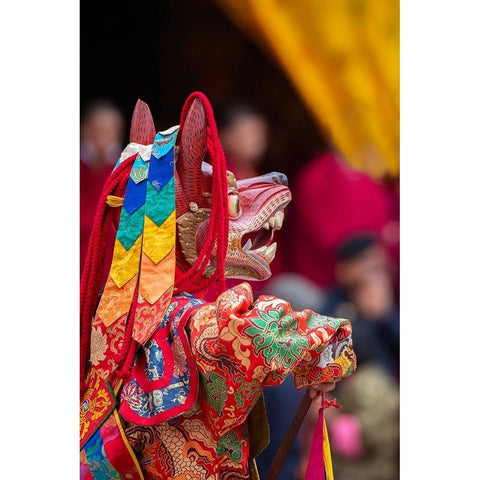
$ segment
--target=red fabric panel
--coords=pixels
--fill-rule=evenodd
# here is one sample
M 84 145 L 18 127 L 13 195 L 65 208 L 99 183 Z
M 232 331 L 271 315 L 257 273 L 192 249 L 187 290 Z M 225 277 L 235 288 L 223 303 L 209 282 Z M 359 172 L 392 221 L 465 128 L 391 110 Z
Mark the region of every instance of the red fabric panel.
M 108 459 L 117 472 L 120 473 L 121 477 L 136 480 L 143 480 L 132 457 L 131 451 L 126 447 L 124 438 L 122 436 L 114 414 L 113 413 L 100 429 L 100 433 L 104 444 L 105 454 Z

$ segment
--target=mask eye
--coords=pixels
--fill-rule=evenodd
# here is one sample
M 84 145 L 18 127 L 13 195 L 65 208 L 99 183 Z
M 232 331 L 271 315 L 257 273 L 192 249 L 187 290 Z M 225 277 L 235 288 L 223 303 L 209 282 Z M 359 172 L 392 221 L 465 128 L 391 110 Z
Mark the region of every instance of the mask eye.
M 229 193 L 228 198 L 228 206 L 229 216 L 231 219 L 235 219 L 239 217 L 240 215 L 240 199 L 238 194 L 236 193 Z

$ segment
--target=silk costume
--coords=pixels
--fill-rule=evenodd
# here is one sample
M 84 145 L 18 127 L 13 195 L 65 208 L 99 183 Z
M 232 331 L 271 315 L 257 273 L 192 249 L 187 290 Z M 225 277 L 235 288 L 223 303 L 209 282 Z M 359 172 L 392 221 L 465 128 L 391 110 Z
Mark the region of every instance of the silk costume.
M 175 216 L 179 225 L 182 210 L 172 193 L 175 175 L 182 168 L 179 160 L 174 161 L 175 144 L 189 153 L 187 140 L 197 137 L 189 120 L 199 118 L 198 126 L 204 121 L 198 99 L 209 108 L 203 95 L 194 95 L 193 101 L 187 102 L 187 120 L 181 122 L 182 137 L 178 140 L 176 128 L 156 134 L 152 146 L 128 145 L 117 166 L 129 171 L 123 200 L 104 196 L 110 204 L 117 202 L 122 206 L 110 274 L 91 324 L 89 356 L 80 405 L 81 479 L 153 479 L 198 480 L 258 478 L 254 458 L 268 444 L 268 429 L 263 404 L 262 389 L 268 385 L 278 385 L 292 372 L 297 388 L 340 380 L 355 371 L 356 361 L 352 347 L 351 326 L 347 320 L 328 317 L 306 310 L 295 313 L 287 302 L 271 296 L 262 296 L 254 302 L 250 284 L 243 283 L 219 295 L 215 302 L 207 302 L 188 293 L 174 291 L 175 259 Z M 286 187 L 265 183 L 264 179 L 237 189 L 247 212 L 248 192 L 255 191 L 254 199 L 267 190 L 283 200 Z M 201 209 L 189 202 L 190 213 L 197 214 Z M 143 123 L 139 135 L 152 136 Z M 230 223 L 230 231 L 235 225 L 234 218 Z M 92 246 L 91 259 L 96 257 Z M 220 247 L 216 242 L 216 256 Z

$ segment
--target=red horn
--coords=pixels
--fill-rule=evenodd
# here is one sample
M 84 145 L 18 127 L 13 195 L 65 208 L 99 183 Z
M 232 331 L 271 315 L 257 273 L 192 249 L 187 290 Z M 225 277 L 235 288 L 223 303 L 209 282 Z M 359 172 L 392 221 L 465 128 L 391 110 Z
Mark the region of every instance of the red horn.
M 177 177 L 181 184 L 183 193 L 187 202 L 195 201 L 201 204 L 207 200 L 201 193 L 209 191 L 209 185 L 205 176 L 202 172 L 202 165 L 207 149 L 207 121 L 205 109 L 202 101 L 198 98 L 189 98 L 184 106 L 181 119 L 178 144 L 179 148 L 177 163 L 176 168 Z
M 130 133 L 130 142 L 146 145 L 153 144 L 156 133 L 155 127 L 150 109 L 147 104 L 139 99 L 136 104 L 132 117 Z

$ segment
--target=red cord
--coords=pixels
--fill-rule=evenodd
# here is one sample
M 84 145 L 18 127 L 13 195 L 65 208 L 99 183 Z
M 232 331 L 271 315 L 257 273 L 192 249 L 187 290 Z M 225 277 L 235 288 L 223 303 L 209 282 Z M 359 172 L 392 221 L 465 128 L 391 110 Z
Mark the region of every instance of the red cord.
M 226 169 L 224 153 L 220 143 L 212 108 L 210 103 L 204 94 L 200 92 L 194 92 L 188 98 L 182 110 L 180 125 L 180 133 L 191 105 L 195 99 L 202 101 L 205 109 L 207 121 L 207 151 L 213 167 L 212 178 L 212 196 L 211 215 L 205 241 L 194 264 L 175 281 L 176 291 L 186 291 L 190 293 L 196 293 L 205 290 L 216 281 L 220 290 L 225 290 L 225 260 L 228 243 L 228 203 Z M 216 246 L 216 267 L 213 275 L 209 278 L 203 276 L 215 248 Z
M 319 410 L 323 410 L 327 408 L 332 407 L 339 409 L 343 408 L 342 407 L 342 406 L 336 403 L 336 398 L 332 399 L 333 400 L 328 400 L 325 396 L 324 392 L 321 392 L 322 400 L 321 405 Z
M 105 227 L 108 220 L 114 217 L 113 209 L 107 209 L 107 196 L 112 194 L 123 195 L 127 184 L 131 168 L 136 156 L 136 154 L 123 162 L 112 172 L 104 187 L 98 203 L 93 228 L 90 237 L 87 255 L 80 285 L 80 378 L 82 389 L 86 373 L 90 346 L 91 323 L 96 308 L 104 270 L 104 259 L 106 250 L 107 238 Z

